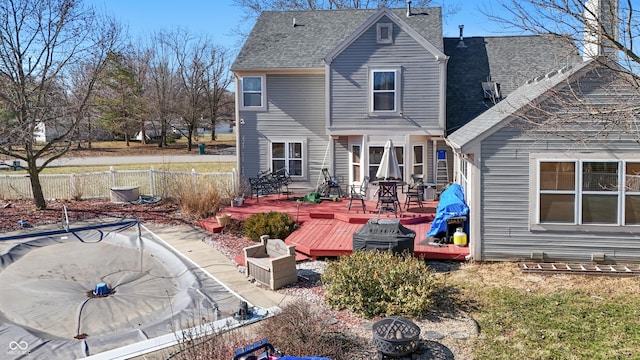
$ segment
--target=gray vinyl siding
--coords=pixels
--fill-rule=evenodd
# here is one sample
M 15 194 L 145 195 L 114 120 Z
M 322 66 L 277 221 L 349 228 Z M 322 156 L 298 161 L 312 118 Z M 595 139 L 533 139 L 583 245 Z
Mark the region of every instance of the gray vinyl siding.
M 270 141 L 278 141 L 284 139 L 293 141 L 306 140 L 304 178 L 295 180 L 295 186 L 301 188 L 315 188 L 316 183 L 330 139 L 326 137 L 324 75 L 268 75 L 266 79 L 267 111 L 240 111 L 241 126 L 240 133 L 240 151 L 243 178 L 254 177 L 258 171 L 271 168 L 270 159 Z M 325 167 L 330 167 L 331 163 L 326 163 Z
M 525 260 L 530 258 L 532 252 L 544 253 L 546 261 L 562 261 L 591 262 L 591 253 L 605 253 L 608 259 L 618 262 L 640 262 L 640 229 L 627 228 L 627 232 L 613 232 L 529 231 L 529 194 L 537 189 L 529 189 L 529 153 L 548 153 L 552 156 L 559 153 L 566 153 L 572 145 L 565 140 L 536 141 L 520 136 L 519 131 L 516 127 L 504 127 L 482 142 L 481 181 L 481 198 L 482 260 L 490 261 L 499 260 Z M 640 153 L 640 146 L 630 139 L 624 139 L 624 135 L 619 135 L 622 139 L 613 144 L 604 144 L 594 141 L 586 144 L 588 148 L 580 148 L 581 152 L 592 151 L 596 154 L 611 150 L 622 153 Z
M 376 24 L 373 24 L 367 31 L 332 61 L 330 72 L 331 94 L 330 102 L 330 127 L 335 128 L 356 126 L 364 131 L 386 129 L 398 132 L 415 130 L 421 127 L 425 129 L 439 129 L 440 77 L 440 69 L 436 58 L 397 25 L 393 25 L 393 44 L 376 44 Z M 368 116 L 369 68 L 390 67 L 401 67 L 400 107 L 404 116 Z M 386 23 L 391 21 L 384 16 L 379 22 Z
M 347 137 L 342 137 L 339 139 L 334 141 L 334 167 L 333 172 L 337 178 L 341 183 L 343 190 L 347 187 L 349 179 L 349 172 L 350 156 Z

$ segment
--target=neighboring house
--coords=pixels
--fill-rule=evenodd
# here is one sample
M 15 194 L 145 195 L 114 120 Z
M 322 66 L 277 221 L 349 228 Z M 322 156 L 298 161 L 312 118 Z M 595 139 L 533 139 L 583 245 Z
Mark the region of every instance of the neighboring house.
M 383 9 L 364 9 L 303 11 L 268 11 L 261 14 L 232 67 L 236 79 L 237 158 L 240 175 L 245 178 L 255 177 L 261 170 L 287 168 L 298 188 L 315 189 L 321 177 L 321 169 L 325 167 L 344 183 L 359 183 L 366 175 L 374 178 L 387 139 L 393 140 L 404 180 L 414 173 L 423 173 L 427 183 L 436 183 L 435 168 L 437 150 L 448 150 L 444 137 L 490 107 L 526 80 L 567 64 L 577 53 L 576 48 L 550 43 L 548 38 L 529 36 L 459 39 L 443 39 L 441 8 L 436 7 L 416 9 Z M 461 39 L 466 47 L 457 47 Z
M 469 236 L 471 240 L 471 255 L 478 260 L 522 260 L 590 262 L 640 262 L 640 133 L 621 124 L 632 123 L 637 111 L 624 109 L 626 105 L 640 103 L 638 88 L 631 85 L 626 76 L 615 70 L 616 64 L 598 60 L 589 60 L 533 80 L 514 91 L 510 96 L 448 137 L 447 141 L 456 153 L 457 180 L 464 186 L 470 211 Z

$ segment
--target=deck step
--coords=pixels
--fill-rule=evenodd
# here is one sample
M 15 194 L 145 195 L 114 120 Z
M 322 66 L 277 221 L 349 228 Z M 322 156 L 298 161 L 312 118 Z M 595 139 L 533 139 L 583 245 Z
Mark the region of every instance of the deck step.
M 583 263 L 577 263 L 573 264 L 567 263 L 522 263 L 520 266 L 523 272 L 554 273 L 561 273 L 582 274 L 616 276 L 640 276 L 640 265 L 603 264 Z

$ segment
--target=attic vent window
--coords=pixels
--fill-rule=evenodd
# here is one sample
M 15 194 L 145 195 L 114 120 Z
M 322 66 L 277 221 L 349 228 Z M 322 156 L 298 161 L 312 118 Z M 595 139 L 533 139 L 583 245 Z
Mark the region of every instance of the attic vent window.
M 381 23 L 377 24 L 377 43 L 382 44 L 388 44 L 392 43 L 392 35 L 393 31 L 392 24 L 390 23 Z
M 487 82 L 482 82 L 482 86 L 483 94 L 484 99 L 490 100 L 495 102 L 500 100 L 501 98 L 500 90 L 500 86 L 498 83 L 491 81 L 485 81 Z

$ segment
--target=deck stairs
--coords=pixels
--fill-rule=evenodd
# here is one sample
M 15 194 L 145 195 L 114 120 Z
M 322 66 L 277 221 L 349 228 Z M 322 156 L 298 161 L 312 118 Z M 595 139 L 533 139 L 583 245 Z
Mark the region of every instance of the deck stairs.
M 591 263 L 587 264 L 550 263 L 537 263 L 522 263 L 520 267 L 525 272 L 548 273 L 559 273 L 582 274 L 595 275 L 618 276 L 640 276 L 640 265 L 599 264 L 595 264 Z

